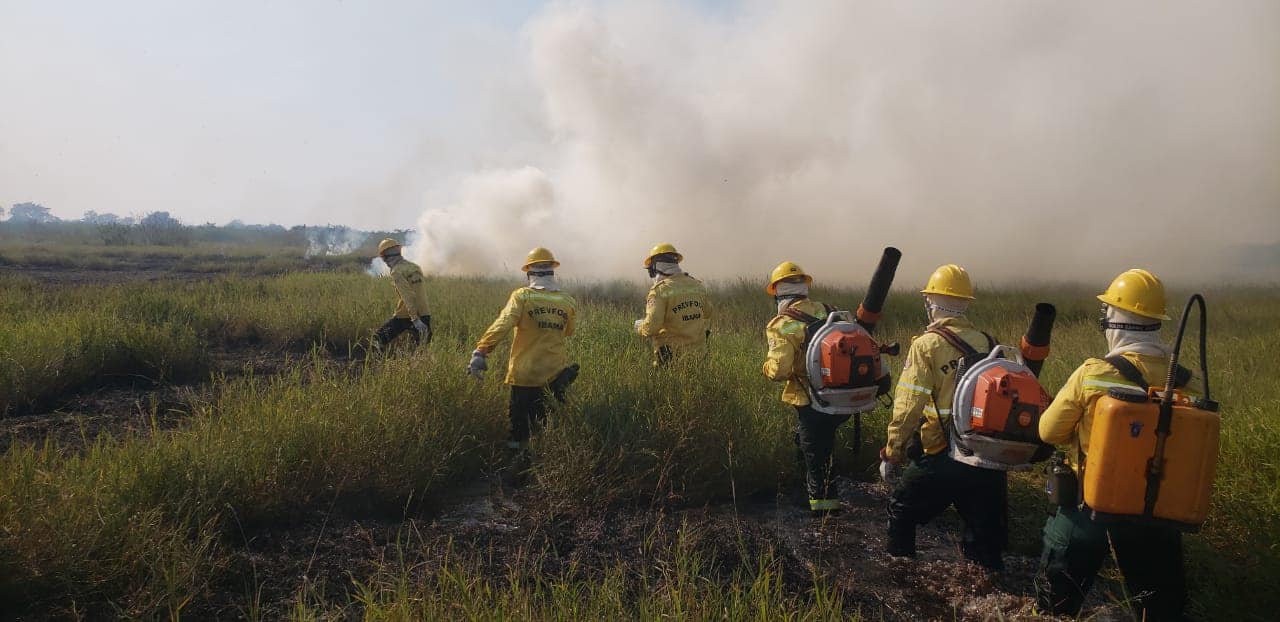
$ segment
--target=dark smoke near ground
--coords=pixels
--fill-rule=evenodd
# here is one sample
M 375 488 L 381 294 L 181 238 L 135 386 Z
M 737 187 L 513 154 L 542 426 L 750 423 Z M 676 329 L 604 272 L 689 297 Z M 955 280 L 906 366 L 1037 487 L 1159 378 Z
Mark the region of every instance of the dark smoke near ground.
M 828 281 L 863 282 L 885 244 L 903 248 L 903 279 L 921 280 L 938 263 L 967 265 L 977 280 L 1104 280 L 1131 266 L 1145 266 L 1175 281 L 1276 279 L 1278 266 L 1255 266 L 1248 259 L 1280 238 L 1280 3 L 1234 3 L 839 2 L 754 2 L 713 14 L 673 3 L 554 4 L 526 26 L 529 69 L 540 100 L 509 103 L 537 109 L 551 137 L 539 159 L 519 167 L 482 169 L 456 187 L 452 205 L 429 205 L 418 223 L 424 238 L 412 252 L 435 270 L 469 273 L 509 270 L 533 244 L 551 246 L 566 262 L 562 271 L 584 276 L 638 275 L 643 252 L 657 241 L 671 241 L 686 253 L 689 270 L 709 277 L 763 276 L 779 259 L 794 259 Z

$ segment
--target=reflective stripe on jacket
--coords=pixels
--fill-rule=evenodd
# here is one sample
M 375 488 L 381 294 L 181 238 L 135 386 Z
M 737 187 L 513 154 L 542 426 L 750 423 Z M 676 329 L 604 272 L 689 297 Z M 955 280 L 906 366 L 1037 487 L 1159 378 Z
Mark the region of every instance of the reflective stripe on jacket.
M 1102 359 L 1089 358 L 1073 372 L 1058 392 L 1039 422 L 1039 434 L 1044 442 L 1056 445 L 1070 445 L 1069 459 L 1072 467 L 1078 471 L 1082 451 L 1087 455 L 1093 419 L 1093 408 L 1099 398 L 1107 394 L 1110 388 L 1119 387 L 1141 392 L 1142 388 L 1122 376 L 1116 368 Z M 1125 353 L 1121 355 L 1136 367 L 1150 386 L 1164 387 L 1169 364 L 1168 358 L 1134 353 Z M 1195 372 L 1186 390 L 1196 395 L 1200 385 L 1200 374 Z
M 505 307 L 479 340 L 476 348 L 488 354 L 514 330 L 514 334 L 505 382 L 512 385 L 528 387 L 541 387 L 549 383 L 558 373 L 569 365 L 566 339 L 573 334 L 576 314 L 576 301 L 565 292 L 538 290 L 523 286 L 512 293 Z
M 940 453 L 947 448 L 947 434 L 942 419 L 950 417 L 957 381 L 956 370 L 963 354 L 939 335 L 927 332 L 912 341 L 895 389 L 893 415 L 887 430 L 886 455 L 891 457 L 905 456 L 905 446 L 919 426 L 924 453 L 931 455 Z M 975 328 L 970 321 L 962 317 L 952 317 L 939 320 L 930 326 L 947 328 L 979 352 L 988 352 L 989 343 L 986 336 Z
M 391 270 L 391 278 L 399 298 L 395 312 L 395 317 L 413 319 L 429 314 L 424 276 L 419 266 L 412 262 L 401 259 Z
M 696 279 L 683 273 L 662 280 L 652 286 L 647 296 L 645 317 L 637 328 L 639 335 L 652 338 L 654 349 L 665 346 L 677 349 L 693 346 L 705 346 L 712 316 L 712 311 L 706 287 Z
M 810 401 L 807 391 L 807 367 L 804 354 L 805 323 L 779 314 L 767 326 L 765 332 L 769 350 L 762 370 L 764 375 L 772 381 L 786 381 L 781 398 L 784 403 L 800 406 L 808 405 Z M 826 308 L 820 303 L 807 299 L 802 299 L 789 306 L 821 320 L 827 316 Z

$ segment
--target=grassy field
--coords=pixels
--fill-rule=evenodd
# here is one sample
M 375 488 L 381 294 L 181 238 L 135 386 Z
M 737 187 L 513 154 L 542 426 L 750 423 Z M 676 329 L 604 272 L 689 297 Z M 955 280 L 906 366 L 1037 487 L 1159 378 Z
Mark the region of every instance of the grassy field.
M 0 604 L 66 613 L 106 604 L 122 615 L 151 616 L 190 611 L 219 590 L 231 552 L 246 532 L 288 524 L 307 510 L 335 506 L 377 516 L 430 516 L 458 487 L 492 470 L 506 434 L 506 392 L 496 377 L 478 384 L 461 373 L 475 340 L 501 306 L 514 282 L 447 278 L 429 279 L 436 338 L 429 349 L 349 360 L 345 354 L 385 318 L 394 303 L 390 283 L 357 273 L 293 273 L 271 278 L 219 277 L 210 280 L 48 288 L 14 276 L 0 281 L 0 412 L 39 413 L 67 395 L 131 377 L 160 383 L 205 380 L 218 388 L 178 430 L 142 436 L 104 435 L 86 447 L 20 442 L 0 457 Z M 584 368 L 567 404 L 534 444 L 538 458 L 531 487 L 558 513 L 590 513 L 716 505 L 786 489 L 797 479 L 791 433 L 794 414 L 777 399 L 781 388 L 761 377 L 762 329 L 774 310 L 756 282 L 716 285 L 718 319 L 710 358 L 654 372 L 645 345 L 629 332 L 644 300 L 640 284 L 570 283 L 582 311 L 570 352 Z M 543 573 L 533 561 L 500 578 L 477 573 L 464 555 L 425 571 L 394 563 L 355 579 L 353 595 L 300 593 L 290 615 L 301 620 L 363 613 L 374 619 L 457 617 L 521 619 L 707 617 L 827 619 L 856 614 L 820 575 L 802 592 L 783 585 L 767 553 L 745 568 L 723 569 L 704 548 L 675 546 L 653 551 L 655 565 L 645 574 L 621 567 Z M 1223 404 L 1223 436 L 1213 511 L 1202 533 L 1187 538 L 1193 607 L 1204 618 L 1260 618 L 1280 605 L 1272 585 L 1280 576 L 1280 389 L 1266 380 L 1278 370 L 1273 348 L 1280 340 L 1276 289 L 1206 291 L 1210 308 L 1209 362 L 1214 397 Z M 1016 343 L 1037 300 L 1054 302 L 1060 314 L 1043 380 L 1054 391 L 1083 358 L 1103 353 L 1091 288 L 1031 287 L 983 293 L 970 316 L 1006 343 Z M 208 351 L 243 346 L 293 352 L 297 362 L 278 376 L 209 377 Z M 1045 509 L 1039 473 L 1017 475 L 1013 484 L 1014 552 L 1035 556 Z M 846 429 L 837 456 L 839 471 L 855 479 L 873 479 L 874 447 L 883 441 L 887 412 L 866 417 L 864 449 L 856 454 Z M 922 323 L 923 309 L 916 294 L 892 295 L 879 334 L 906 344 Z M 814 297 L 847 308 L 857 305 L 860 291 L 818 289 Z

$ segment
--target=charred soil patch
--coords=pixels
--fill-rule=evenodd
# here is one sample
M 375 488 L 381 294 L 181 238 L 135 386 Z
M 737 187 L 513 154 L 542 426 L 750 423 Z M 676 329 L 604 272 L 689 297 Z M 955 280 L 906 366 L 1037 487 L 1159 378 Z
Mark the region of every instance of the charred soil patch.
M 119 436 L 130 434 L 145 436 L 157 431 L 174 428 L 191 415 L 194 405 L 214 398 L 219 384 L 213 379 L 248 375 L 270 376 L 286 370 L 300 355 L 296 352 L 259 348 L 242 347 L 208 352 L 211 372 L 200 381 L 178 384 L 158 383 L 146 378 L 101 378 L 97 386 L 81 390 L 53 403 L 51 408 L 42 408 L 14 416 L 0 418 L 0 453 L 16 443 L 39 443 L 47 441 L 68 449 L 79 450 L 104 434 Z
M 252 612 L 270 618 L 283 615 L 302 600 L 347 603 L 337 617 L 358 620 L 362 614 L 355 591 L 371 574 L 390 569 L 426 583 L 448 563 L 465 562 L 475 580 L 501 584 L 522 573 L 592 582 L 619 571 L 636 578 L 669 561 L 674 551 L 695 552 L 716 570 L 704 580 L 726 584 L 735 571 L 769 560 L 790 594 L 808 594 L 818 583 L 838 591 L 848 615 L 869 619 L 927 620 L 1044 619 L 1033 613 L 1035 558 L 1007 555 L 1005 572 L 992 574 L 964 561 L 959 552 L 958 520 L 945 518 L 920 530 L 918 559 L 894 559 L 883 553 L 886 489 L 878 484 L 843 481 L 843 513 L 819 519 L 780 496 L 680 509 L 623 509 L 601 514 L 552 507 L 535 490 L 504 487 L 496 477 L 474 483 L 454 496 L 442 510 L 406 519 L 360 517 L 340 508 L 314 512 L 291 526 L 234 535 L 228 575 L 203 604 L 188 612 L 199 618 L 241 617 Z M 1119 589 L 1113 581 L 1101 580 L 1083 614 L 1094 619 L 1129 619 L 1123 609 L 1111 603 L 1107 593 Z

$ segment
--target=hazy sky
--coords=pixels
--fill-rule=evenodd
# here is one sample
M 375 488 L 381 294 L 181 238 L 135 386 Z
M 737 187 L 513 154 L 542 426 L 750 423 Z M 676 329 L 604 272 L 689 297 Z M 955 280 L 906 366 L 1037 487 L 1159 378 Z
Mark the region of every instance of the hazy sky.
M 989 278 L 1102 278 L 1134 265 L 1216 278 L 1249 271 L 1268 279 L 1273 266 L 1236 265 L 1239 247 L 1280 242 L 1280 2 L 1269 0 L 1074 3 L 1057 0 L 823 0 L 496 2 L 352 1 L 115 1 L 0 0 L 0 205 L 35 200 L 67 219 L 91 210 L 127 215 L 165 209 L 187 222 L 341 223 L 367 229 L 417 227 L 424 234 L 411 251 L 433 271 L 505 271 L 533 244 L 555 247 L 582 274 L 633 274 L 642 251 L 659 240 L 677 243 L 698 273 L 724 277 L 764 273 L 782 258 L 796 259 L 842 281 L 860 281 L 884 245 L 900 246 L 907 271 L 923 272 L 940 263 L 961 262 Z
M 446 167 L 465 166 L 476 142 L 492 142 L 504 129 L 494 123 L 526 124 L 528 119 L 504 118 L 500 95 L 518 88 L 519 28 L 539 6 L 534 2 L 335 1 L 331 0 L 99 1 L 0 0 L 0 205 L 36 200 L 63 217 L 77 217 L 87 209 L 125 214 L 167 209 L 186 221 L 333 222 L 370 226 L 408 226 L 421 209 L 425 186 Z

